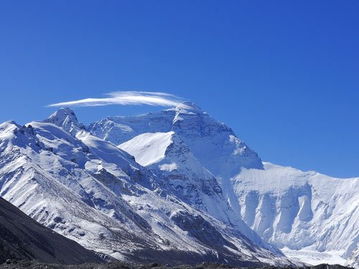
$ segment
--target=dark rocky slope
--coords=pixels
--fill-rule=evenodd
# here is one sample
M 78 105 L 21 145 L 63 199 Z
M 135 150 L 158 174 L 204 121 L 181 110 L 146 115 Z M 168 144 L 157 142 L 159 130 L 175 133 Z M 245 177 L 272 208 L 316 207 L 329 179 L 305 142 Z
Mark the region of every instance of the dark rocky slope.
M 41 225 L 29 217 L 13 205 L 1 198 L 0 199 L 0 265 L 10 259 L 19 260 L 34 260 L 47 263 L 70 264 L 79 264 L 87 262 L 94 262 L 101 263 L 102 260 L 94 253 L 82 247 L 75 242 L 64 237 Z

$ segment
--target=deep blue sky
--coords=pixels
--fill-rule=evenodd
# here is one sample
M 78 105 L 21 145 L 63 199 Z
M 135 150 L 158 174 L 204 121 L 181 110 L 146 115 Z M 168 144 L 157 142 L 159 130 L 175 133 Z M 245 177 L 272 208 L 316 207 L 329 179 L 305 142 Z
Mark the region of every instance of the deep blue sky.
M 133 90 L 164 91 L 192 100 L 213 116 L 231 126 L 242 139 L 260 154 L 262 159 L 307 170 L 315 170 L 335 176 L 359 176 L 359 4 L 358 0 L 334 1 L 266 1 L 237 0 L 233 1 L 184 0 L 104 1 L 47 1 L 2 1 L 0 7 L 0 121 L 12 119 L 21 123 L 45 118 L 53 109 L 44 107 L 50 103 L 90 97 L 101 97 L 104 93 L 116 90 Z M 160 108 L 111 106 L 99 108 L 75 108 L 80 120 L 87 123 L 108 115 L 140 113 Z

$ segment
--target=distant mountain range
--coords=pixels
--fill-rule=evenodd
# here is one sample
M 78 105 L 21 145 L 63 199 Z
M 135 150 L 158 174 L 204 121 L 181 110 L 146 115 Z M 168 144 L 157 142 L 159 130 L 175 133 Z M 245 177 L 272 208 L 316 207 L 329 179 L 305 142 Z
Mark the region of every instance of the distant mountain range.
M 44 121 L 31 123 L 21 126 L 13 122 L 6 122 L 0 125 L 0 195 L 38 222 L 77 242 L 86 248 L 123 261 L 142 262 L 157 262 L 175 264 L 207 262 L 252 266 L 266 264 L 282 266 L 303 262 L 315 264 L 324 262 L 347 264 L 358 266 L 359 216 L 359 178 L 345 179 L 336 179 L 313 172 L 305 172 L 295 169 L 262 162 L 259 156 L 237 137 L 231 128 L 215 120 L 193 103 L 185 103 L 174 108 L 144 115 L 127 117 L 122 116 L 105 118 L 88 126 L 79 123 L 73 111 L 67 108 L 60 109 Z

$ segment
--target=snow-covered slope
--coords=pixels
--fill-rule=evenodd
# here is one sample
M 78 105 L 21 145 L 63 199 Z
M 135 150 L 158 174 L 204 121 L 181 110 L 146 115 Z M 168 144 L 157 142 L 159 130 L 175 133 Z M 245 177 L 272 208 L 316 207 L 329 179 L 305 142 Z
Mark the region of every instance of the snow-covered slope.
M 201 165 L 201 164 L 194 156 L 188 147 L 175 132 L 171 131 L 166 133 L 144 133 L 118 146 L 134 156 L 139 163 L 151 169 L 156 175 L 156 182 L 160 184 L 161 189 L 168 191 L 176 197 L 200 210 L 209 214 L 217 219 L 222 221 L 231 227 L 237 230 L 253 241 L 266 247 L 270 247 L 263 242 L 242 220 L 229 204 L 225 198 L 222 190 L 214 175 Z
M 262 262 L 279 263 L 287 263 L 286 259 L 276 250 L 260 241 L 254 242 L 244 236 L 241 232 L 178 198 L 169 191 L 161 188 L 161 182 L 153 172 L 139 165 L 132 156 L 108 142 L 90 134 L 80 125 L 72 111 L 65 109 L 57 112 L 43 122 L 32 122 L 24 126 L 20 126 L 13 122 L 7 122 L 0 125 L 0 196 L 17 206 L 24 212 L 39 222 L 61 234 L 78 242 L 87 248 L 101 252 L 123 260 L 140 261 L 159 261 L 165 263 L 192 263 L 204 261 L 238 264 L 254 264 Z
M 299 257 L 308 261 L 326 262 L 330 260 L 343 263 L 353 255 L 353 251 L 358 247 L 359 235 L 359 178 L 343 179 L 334 178 L 314 172 L 305 172 L 292 168 L 265 163 L 265 170 L 251 169 L 243 169 L 240 174 L 233 178 L 233 184 L 241 209 L 241 213 L 245 221 L 266 240 L 280 247 L 288 256 Z
M 135 157 L 136 162 L 143 166 L 148 166 L 152 164 L 157 163 L 161 161 L 165 158 L 166 151 L 168 147 L 173 143 L 172 138 L 175 132 L 170 132 L 166 133 L 144 133 L 121 145 L 120 148 L 129 153 Z M 167 169 L 171 170 L 171 167 L 167 167 Z M 165 166 L 163 170 L 166 170 Z
M 104 119 L 90 125 L 89 129 L 93 134 L 119 145 L 141 162 L 152 170 L 166 174 L 174 188 L 186 186 L 180 179 L 189 177 L 193 173 L 192 179 L 186 182 L 204 182 L 198 171 L 206 171 L 217 181 L 227 205 L 236 217 L 242 219 L 262 237 L 280 248 L 289 255 L 311 263 L 355 261 L 358 247 L 359 218 L 358 211 L 359 202 L 358 189 L 358 179 L 336 179 L 313 172 L 304 172 L 291 168 L 277 166 L 266 163 L 264 167 L 258 155 L 239 140 L 230 128 L 212 118 L 193 104 L 187 103 L 185 105 L 155 113 L 128 117 L 112 117 Z M 174 137 L 186 146 L 179 147 L 190 153 L 191 158 L 182 152 L 174 156 L 170 152 L 171 144 Z M 210 203 L 204 199 L 200 199 L 205 205 L 201 208 L 211 207 Z M 215 211 L 207 210 L 209 214 L 218 218 Z M 186 156 L 183 162 L 179 161 L 180 156 Z

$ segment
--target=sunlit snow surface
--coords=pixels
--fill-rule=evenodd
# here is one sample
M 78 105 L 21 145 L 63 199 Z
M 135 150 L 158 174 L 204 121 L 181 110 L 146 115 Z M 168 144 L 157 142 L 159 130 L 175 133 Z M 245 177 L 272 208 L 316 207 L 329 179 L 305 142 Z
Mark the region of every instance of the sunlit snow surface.
M 168 147 L 172 142 L 172 136 L 175 132 L 170 132 L 166 133 L 147 133 L 139 135 L 130 142 L 126 142 L 121 145 L 120 148 L 134 156 L 136 161 L 143 166 L 147 166 L 160 161 L 165 158 L 165 153 Z

